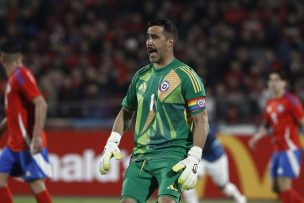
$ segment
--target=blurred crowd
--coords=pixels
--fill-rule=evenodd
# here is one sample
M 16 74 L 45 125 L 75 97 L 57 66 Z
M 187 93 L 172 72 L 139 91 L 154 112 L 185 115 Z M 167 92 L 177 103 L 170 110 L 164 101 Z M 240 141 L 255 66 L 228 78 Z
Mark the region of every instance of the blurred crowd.
M 0 42 L 12 37 L 21 41 L 25 51 L 25 63 L 35 74 L 49 105 L 49 117 L 76 118 L 112 118 L 120 107 L 120 103 L 127 90 L 131 78 L 138 69 L 148 63 L 145 45 L 146 35 L 146 24 L 149 20 L 157 18 L 169 18 L 178 26 L 179 38 L 175 48 L 176 57 L 194 68 L 204 80 L 207 94 L 210 119 L 230 124 L 258 122 L 265 102 L 268 96 L 266 78 L 267 72 L 274 69 L 285 69 L 290 79 L 289 88 L 304 101 L 304 1 L 292 0 L 248 0 L 244 1 L 230 0 L 192 0 L 186 1 L 136 0 L 0 0 Z M 6 77 L 1 73 L 0 88 L 2 100 Z

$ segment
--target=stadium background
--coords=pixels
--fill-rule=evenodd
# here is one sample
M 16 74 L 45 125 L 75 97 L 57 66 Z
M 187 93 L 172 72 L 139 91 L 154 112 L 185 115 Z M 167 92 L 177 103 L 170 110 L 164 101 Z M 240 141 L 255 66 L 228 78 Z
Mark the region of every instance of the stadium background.
M 22 43 L 25 53 L 25 63 L 34 73 L 49 105 L 47 126 L 50 152 L 54 155 L 52 159 L 58 166 L 57 179 L 52 179 L 48 182 L 51 193 L 57 196 L 115 196 L 119 194 L 121 177 L 124 162 L 119 163 L 118 180 L 115 171 L 105 178 L 99 177 L 95 170 L 94 161 L 101 150 L 109 132 L 114 117 L 120 108 L 121 100 L 135 71 L 148 62 L 145 47 L 146 22 L 152 19 L 165 17 L 175 21 L 179 31 L 179 40 L 175 48 L 176 57 L 193 67 L 204 80 L 208 99 L 208 111 L 210 120 L 219 126 L 220 139 L 226 148 L 230 159 L 230 176 L 250 199 L 264 199 L 267 203 L 276 198 L 270 191 L 267 170 L 270 151 L 270 139 L 266 139 L 259 144 L 259 151 L 251 152 L 247 145 L 248 135 L 252 135 L 261 118 L 261 114 L 266 100 L 269 96 L 265 82 L 267 72 L 276 69 L 286 70 L 290 79 L 290 89 L 304 101 L 304 69 L 303 65 L 304 43 L 304 2 L 293 0 L 245 0 L 241 1 L 207 0 L 188 1 L 132 0 L 0 0 L 0 42 L 9 38 L 16 38 Z M 209 179 L 202 179 L 198 188 L 199 195 L 210 198 L 223 198 Z M 11 183 L 15 194 L 26 195 L 31 194 L 28 189 L 12 179 Z M 6 81 L 4 70 L 0 69 L 0 102 L 4 104 L 3 94 Z M 125 138 L 123 148 L 127 155 L 132 144 L 129 132 L 129 139 Z M 303 175 L 303 171 L 300 179 L 296 184 L 299 191 L 303 194 Z M 77 200 L 66 199 L 65 202 L 75 202 Z M 0 117 L 4 116 L 3 108 L 1 108 Z M 21 198 L 21 202 L 27 201 Z

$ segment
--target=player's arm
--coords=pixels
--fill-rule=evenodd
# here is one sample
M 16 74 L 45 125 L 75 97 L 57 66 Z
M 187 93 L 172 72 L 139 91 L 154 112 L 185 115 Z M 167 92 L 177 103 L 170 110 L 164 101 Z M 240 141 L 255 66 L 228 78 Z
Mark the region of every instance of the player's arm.
M 194 122 L 193 135 L 193 146 L 196 146 L 202 148 L 204 145 L 206 141 L 209 129 L 208 120 L 208 115 L 206 110 L 203 110 L 203 111 L 197 114 L 192 116 L 193 124 Z
M 42 96 L 38 96 L 33 98 L 32 103 L 34 104 L 35 110 L 35 121 L 34 125 L 33 134 L 31 145 L 31 149 L 34 154 L 40 152 L 42 148 L 42 141 L 41 137 L 45 124 L 46 117 L 47 113 L 47 104 L 43 97 Z
M 113 157 L 118 160 L 121 159 L 122 156 L 118 147 L 119 144 L 122 136 L 126 130 L 127 130 L 131 123 L 135 112 L 127 109 L 128 108 L 122 107 L 115 120 L 113 126 L 112 131 L 108 139 L 101 158 L 100 157 L 99 164 L 99 170 L 101 174 L 106 174 L 110 168 L 110 159 Z
M 121 154 L 119 149 L 118 146 L 120 142 L 121 138 L 123 134 L 130 125 L 132 121 L 132 119 L 137 108 L 136 85 L 136 80 L 137 76 L 135 75 L 132 80 L 128 90 L 127 94 L 123 100 L 122 104 L 122 108 L 116 117 L 116 118 L 113 125 L 112 131 L 108 139 L 105 147 L 104 148 L 103 153 L 99 161 L 99 170 L 101 174 L 106 174 L 108 171 L 110 167 L 110 159 L 113 157 L 118 160 L 121 159 Z
M 205 93 L 204 86 L 200 77 L 191 69 L 187 67 L 181 67 L 178 71 L 179 76 L 181 77 L 182 81 L 181 87 L 183 96 L 186 102 L 186 106 L 191 116 L 193 124 L 192 134 L 193 134 L 193 144 L 187 154 L 188 156 L 173 166 L 172 170 L 176 172 L 183 170 L 178 180 L 178 183 L 181 184 L 183 189 L 191 189 L 195 187 L 197 180 L 197 168 L 202 156 L 202 149 L 205 143 L 209 129 L 208 124 L 208 118 L 205 103 Z
M 267 130 L 267 123 L 264 121 L 259 127 L 256 133 L 251 138 L 248 143 L 251 149 L 254 149 L 258 141 L 267 135 L 268 131 Z
M 34 115 L 30 115 L 30 116 L 34 116 L 34 122 L 32 138 L 31 140 L 30 147 L 31 152 L 35 154 L 40 152 L 42 148 L 42 141 L 41 137 L 45 123 L 47 111 L 47 104 L 43 97 L 42 96 L 37 85 L 37 83 L 34 77 L 30 71 L 25 69 L 20 69 L 22 70 L 17 73 L 17 81 L 18 87 L 21 93 L 34 105 L 34 109 L 35 109 Z
M 191 148 L 188 152 L 188 157 L 174 165 L 172 169 L 173 171 L 177 172 L 183 169 L 184 169 L 178 180 L 179 184 L 181 184 L 183 189 L 189 190 L 194 188 L 196 184 L 197 180 L 197 173 L 198 165 L 201 159 L 202 155 L 202 149 L 206 141 L 209 129 L 208 121 L 208 117 L 206 109 L 205 109 L 197 114 L 191 116 L 193 121 L 194 126 L 193 127 L 193 145 Z
M 3 136 L 4 132 L 7 128 L 7 121 L 5 117 L 0 124 L 0 138 Z
M 304 109 L 300 100 L 296 97 L 291 97 L 289 101 L 290 110 L 295 120 L 297 120 L 299 124 L 302 128 L 303 130 L 304 128 Z
M 255 147 L 258 141 L 264 137 L 268 134 L 268 128 L 271 122 L 271 120 L 273 120 L 267 112 L 266 107 L 263 112 L 262 121 L 257 130 L 255 134 L 249 139 L 248 144 L 251 149 L 255 149 Z M 268 102 L 270 101 L 267 101 L 266 106 L 267 107 L 269 103 Z
M 115 132 L 121 135 L 125 134 L 124 133 L 129 127 L 131 123 L 134 116 L 135 112 L 127 109 L 128 108 L 122 107 L 115 120 L 114 123 L 112 130 L 112 132 Z
M 290 111 L 295 121 L 299 124 L 303 131 L 304 129 L 304 109 L 302 104 L 299 98 L 298 98 L 294 96 L 289 96 L 288 98 L 289 104 L 288 102 L 289 107 L 289 111 Z

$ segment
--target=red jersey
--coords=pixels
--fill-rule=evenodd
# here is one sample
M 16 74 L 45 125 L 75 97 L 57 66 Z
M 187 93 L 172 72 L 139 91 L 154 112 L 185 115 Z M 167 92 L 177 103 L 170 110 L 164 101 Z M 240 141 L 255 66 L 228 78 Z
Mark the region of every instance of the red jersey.
M 35 107 L 32 101 L 34 98 L 41 95 L 34 78 L 32 74 L 29 70 L 24 67 L 17 67 L 9 76 L 8 81 L 6 86 L 5 95 L 5 104 L 7 124 L 8 142 L 7 141 L 8 146 L 11 150 L 16 151 L 28 150 L 31 140 L 33 132 L 35 120 Z M 43 146 L 46 147 L 46 139 L 45 132 L 41 134 Z
M 297 97 L 289 93 L 285 93 L 282 97 L 276 99 L 272 98 L 267 101 L 266 108 L 264 114 L 264 120 L 269 124 L 273 131 L 273 136 L 274 134 L 273 140 L 274 146 L 276 151 L 281 151 L 290 149 L 294 150 L 295 149 L 300 148 L 300 143 L 298 130 L 298 126 L 299 122 L 304 116 L 304 112 L 301 103 Z

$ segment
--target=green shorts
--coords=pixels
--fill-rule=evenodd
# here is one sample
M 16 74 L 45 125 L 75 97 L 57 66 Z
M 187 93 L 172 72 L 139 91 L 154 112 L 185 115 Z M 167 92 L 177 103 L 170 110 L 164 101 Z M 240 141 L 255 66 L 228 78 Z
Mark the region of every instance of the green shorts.
M 166 196 L 170 197 L 175 200 L 176 203 L 180 202 L 181 192 L 181 187 L 178 183 L 178 179 L 180 175 L 180 171 L 179 173 L 174 172 L 171 168 L 182 159 L 174 158 L 152 158 L 140 161 L 131 161 L 125 175 L 123 184 L 122 189 L 121 198 L 131 198 L 135 200 L 140 203 L 144 203 L 152 194 L 158 187 L 158 197 L 162 196 Z

